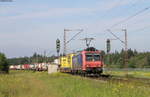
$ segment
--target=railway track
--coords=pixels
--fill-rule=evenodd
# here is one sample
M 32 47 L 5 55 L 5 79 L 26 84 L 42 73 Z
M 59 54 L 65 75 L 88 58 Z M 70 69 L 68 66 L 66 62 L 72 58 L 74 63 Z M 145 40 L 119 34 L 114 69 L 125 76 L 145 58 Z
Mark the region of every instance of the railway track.
M 109 81 L 107 82 L 111 81 L 116 82 L 131 83 L 138 83 L 139 85 L 143 85 L 150 86 L 150 78 L 140 78 L 136 77 L 124 76 L 120 76 L 105 74 L 104 74 L 100 76 L 86 76 L 83 78 L 93 79 L 94 81 L 94 79 L 96 80 Z M 78 76 L 82 76 L 80 75 L 75 75 Z
M 138 83 L 139 85 L 143 85 L 150 86 L 150 78 L 139 78 L 135 77 L 121 76 L 110 75 L 107 77 L 108 76 L 96 77 L 98 78 L 95 77 L 94 79 L 102 80 L 109 81 L 117 82 L 130 83 Z

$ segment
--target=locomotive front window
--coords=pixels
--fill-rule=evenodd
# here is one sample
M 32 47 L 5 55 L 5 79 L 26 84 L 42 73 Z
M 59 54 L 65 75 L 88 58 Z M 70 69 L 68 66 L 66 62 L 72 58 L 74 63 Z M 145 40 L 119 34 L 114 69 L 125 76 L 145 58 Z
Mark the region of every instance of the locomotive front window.
M 98 54 L 86 54 L 86 61 L 100 61 L 100 55 Z
M 98 54 L 94 54 L 94 61 L 100 61 L 100 55 Z
M 86 54 L 86 61 L 92 61 L 93 59 L 93 55 L 91 54 Z

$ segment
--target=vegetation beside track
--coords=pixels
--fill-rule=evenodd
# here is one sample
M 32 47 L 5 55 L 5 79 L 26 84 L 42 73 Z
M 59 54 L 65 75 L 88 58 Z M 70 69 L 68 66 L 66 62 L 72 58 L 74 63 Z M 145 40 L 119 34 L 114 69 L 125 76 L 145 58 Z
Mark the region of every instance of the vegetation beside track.
M 131 68 L 150 68 L 150 52 L 137 52 L 136 50 L 128 49 L 128 67 Z M 115 51 L 116 52 L 109 54 L 105 54 L 104 52 L 104 61 L 106 65 L 107 63 L 107 67 L 114 68 L 123 68 L 125 67 L 124 63 L 125 64 L 124 56 L 125 52 L 123 49 L 122 50 L 121 52 Z
M 0 52 L 0 74 L 3 73 L 9 73 L 9 67 L 6 57 L 3 53 Z
M 115 70 L 111 69 L 113 70 L 109 69 L 111 70 L 107 69 L 108 70 L 104 71 L 105 74 L 109 74 L 113 76 L 127 77 L 127 76 L 131 78 L 149 78 L 150 80 L 150 69 L 148 70 L 149 69 L 143 70 L 145 69 L 141 70 L 143 69 L 139 70 L 133 69 L 130 68 L 126 70 L 120 69 L 115 69 L 117 70 L 113 69 Z
M 9 75 L 0 75 L 0 97 L 149 97 L 150 92 L 150 88 L 148 85 L 138 84 L 141 82 L 133 83 L 129 81 L 126 82 L 110 80 L 105 81 L 101 80 L 94 80 L 87 78 L 83 78 L 79 76 L 74 76 L 66 74 L 58 73 L 48 75 L 46 72 L 41 72 L 23 71 L 11 71 Z

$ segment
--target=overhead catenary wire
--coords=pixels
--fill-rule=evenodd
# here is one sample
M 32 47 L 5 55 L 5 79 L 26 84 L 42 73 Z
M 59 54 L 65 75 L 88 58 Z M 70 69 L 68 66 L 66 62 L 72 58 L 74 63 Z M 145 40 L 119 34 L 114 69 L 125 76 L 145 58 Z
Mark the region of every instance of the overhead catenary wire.
M 70 39 L 65 43 L 67 44 L 71 41 L 83 31 L 82 29 L 81 31 L 76 34 Z
M 144 12 L 149 9 L 150 9 L 150 5 L 149 7 L 147 7 L 139 11 L 131 16 L 127 17 L 126 19 L 122 20 L 117 23 L 113 24 L 110 28 L 112 28 L 125 22 L 126 22 L 132 18 L 133 18 L 138 15 Z
M 66 55 L 67 49 L 67 44 L 72 40 L 79 34 L 84 30 L 82 29 L 64 29 L 64 50 L 63 54 Z M 66 41 L 66 32 L 69 31 L 80 31 L 72 37 L 69 41 Z
M 112 30 L 107 29 L 107 31 L 111 33 L 113 36 L 124 44 L 126 43 L 123 41 L 117 36 L 112 32 L 110 31 Z
M 135 14 L 131 16 L 127 18 L 126 19 L 119 22 L 111 26 L 110 26 L 109 30 L 110 29 L 122 23 L 122 22 L 127 20 L 135 16 L 135 15 Z M 130 5 L 132 6 L 129 7 L 134 7 L 138 1 L 141 1 L 139 0 L 135 0 L 137 1 Z M 147 11 L 147 8 L 148 8 L 149 10 L 150 7 L 149 7 L 146 8 L 138 12 L 137 11 L 136 15 L 138 15 L 137 13 L 138 13 L 146 9 Z M 108 32 L 106 28 L 101 31 Z M 103 16 L 105 16 L 104 14 Z M 119 4 L 119 3 L 118 2 L 118 4 Z M 105 34 L 105 33 L 104 32 L 104 34 Z
M 149 9 L 150 9 L 150 5 L 149 7 L 147 7 L 139 11 L 133 15 L 128 17 L 125 19 L 111 26 L 110 28 L 112 28 L 127 21 L 136 16 L 144 12 Z M 125 44 L 125 42 L 123 41 L 116 35 L 112 32 L 111 31 L 110 29 L 107 29 L 108 32 L 111 33 L 114 37 L 120 41 Z

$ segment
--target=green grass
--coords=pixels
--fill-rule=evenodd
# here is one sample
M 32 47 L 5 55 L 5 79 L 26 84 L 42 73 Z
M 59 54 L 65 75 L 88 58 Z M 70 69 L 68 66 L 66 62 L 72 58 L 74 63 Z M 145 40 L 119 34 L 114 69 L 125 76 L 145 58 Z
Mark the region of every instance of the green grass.
M 104 72 L 105 74 L 109 74 L 117 76 L 126 76 L 127 74 L 132 77 L 143 78 L 150 78 L 150 71 L 141 71 L 143 70 L 139 71 L 134 71 L 130 70 L 126 71 L 118 70 L 109 70 Z
M 22 71 L 11 71 L 9 75 L 0 75 L 0 97 L 150 97 L 150 86 L 143 84 L 138 84 L 141 82 L 134 82 L 136 83 L 130 82 L 117 82 L 112 80 L 106 81 L 93 80 L 91 79 L 86 78 L 82 78 L 78 76 L 74 76 L 66 74 L 58 73 L 48 75 L 46 72 L 40 72 Z

